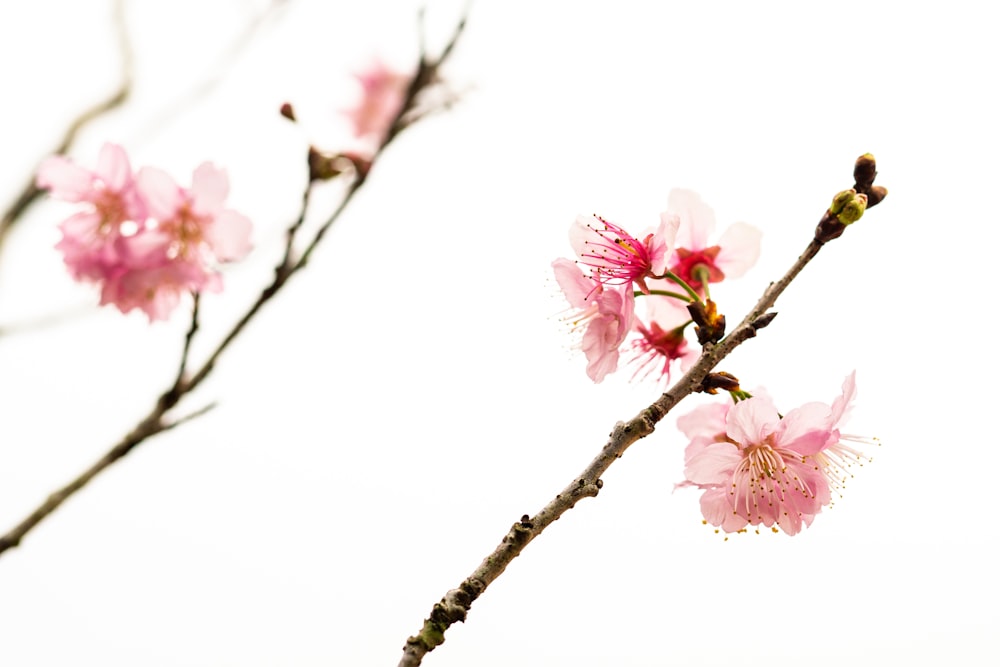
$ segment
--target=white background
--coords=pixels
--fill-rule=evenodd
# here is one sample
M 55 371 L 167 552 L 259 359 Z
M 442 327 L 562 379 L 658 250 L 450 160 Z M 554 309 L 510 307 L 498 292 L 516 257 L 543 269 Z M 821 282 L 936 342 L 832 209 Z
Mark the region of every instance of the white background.
M 594 386 L 568 344 L 548 263 L 570 251 L 564 234 L 576 213 L 599 213 L 637 232 L 656 222 L 672 187 L 695 188 L 715 208 L 721 227 L 741 219 L 764 230 L 763 257 L 747 277 L 712 292 L 734 322 L 807 243 L 832 194 L 849 185 L 854 157 L 872 151 L 891 196 L 822 253 L 779 302 L 774 324 L 723 364 L 749 387 L 766 385 L 781 407 L 834 398 L 846 373 L 857 368 L 860 399 L 847 431 L 880 437 L 883 444 L 837 504 L 800 535 L 721 536 L 702 525 L 695 491 L 671 491 L 682 476 L 683 439 L 670 418 L 608 471 L 600 497 L 583 502 L 529 546 L 426 660 L 426 665 L 758 665 L 797 660 L 813 664 L 996 664 L 997 609 L 995 338 L 998 155 L 995 24 L 976 3 L 614 3 L 512 1 L 476 4 L 448 76 L 462 104 L 404 134 L 309 265 L 227 353 L 211 378 L 176 414 L 219 400 L 213 413 L 141 445 L 0 558 L 0 652 L 4 665 L 199 666 L 392 665 L 435 601 L 473 570 L 521 515 L 538 511 L 596 454 L 615 421 L 630 418 L 658 395 L 657 385 L 629 385 L 627 371 Z M 402 67 L 416 56 L 416 3 L 289 1 L 227 65 L 231 45 L 264 2 L 134 2 L 127 7 L 137 69 L 134 99 L 85 131 L 72 157 L 91 166 L 103 141 L 121 142 L 138 165 L 160 165 L 183 183 L 204 159 L 229 169 L 232 205 L 255 220 L 256 252 L 228 274 L 225 294 L 205 298 L 196 362 L 270 278 L 284 230 L 297 211 L 308 141 L 336 150 L 345 139 L 341 110 L 355 92 L 350 75 L 376 54 Z M 0 338 L 0 530 L 6 530 L 128 432 L 173 377 L 187 320 L 183 309 L 166 325 L 96 307 L 95 291 L 70 281 L 53 246 L 68 207 L 44 202 L 23 219 L 0 257 L 0 325 L 67 313 L 60 325 Z M 0 8 L 0 198 L 8 202 L 75 113 L 113 90 L 119 72 L 109 2 L 42 0 Z M 462 5 L 431 0 L 427 19 L 430 48 L 443 43 Z M 293 126 L 276 113 L 281 102 L 293 101 L 302 121 Z M 193 98 L 190 91 L 217 76 L 216 86 Z M 321 196 L 313 221 L 330 208 Z

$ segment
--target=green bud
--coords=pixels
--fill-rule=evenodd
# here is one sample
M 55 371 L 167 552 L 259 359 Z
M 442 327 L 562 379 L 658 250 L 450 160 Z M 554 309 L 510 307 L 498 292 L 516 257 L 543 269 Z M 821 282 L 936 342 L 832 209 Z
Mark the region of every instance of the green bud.
M 850 189 L 838 193 L 834 198 L 829 210 L 831 214 L 835 215 L 840 213 L 848 203 L 854 199 L 857 193 L 854 189 Z
M 845 225 L 849 225 L 861 219 L 867 207 L 867 195 L 863 194 L 855 194 L 850 201 L 845 204 L 842 209 L 837 215 L 837 220 Z

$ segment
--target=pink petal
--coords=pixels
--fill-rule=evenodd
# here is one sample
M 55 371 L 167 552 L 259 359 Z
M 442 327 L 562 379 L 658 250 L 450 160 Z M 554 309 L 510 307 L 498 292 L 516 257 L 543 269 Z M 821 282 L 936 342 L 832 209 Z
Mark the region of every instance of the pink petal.
M 717 402 L 701 406 L 678 418 L 676 422 L 678 428 L 690 439 L 702 437 L 708 437 L 713 438 L 726 432 L 726 419 L 731 403 Z
M 831 425 L 831 418 L 830 407 L 820 402 L 811 402 L 792 410 L 784 416 L 777 428 L 777 439 L 776 444 L 804 456 L 812 455 L 821 450 L 829 440 Z
M 673 189 L 668 196 L 668 212 L 676 214 L 679 218 L 680 222 L 676 238 L 676 246 L 690 250 L 701 250 L 708 247 L 708 238 L 715 227 L 716 221 L 713 209 L 703 202 L 698 194 L 690 190 L 682 189 Z
M 132 177 L 132 169 L 126 153 L 121 146 L 105 142 L 99 154 L 95 173 L 112 191 L 119 192 L 131 183 Z
M 604 228 L 604 223 L 595 216 L 586 216 L 580 215 L 572 223 L 569 232 L 569 241 L 572 248 L 577 257 L 592 256 L 595 252 L 599 253 L 599 248 L 610 243 L 594 230 Z
M 761 444 L 777 427 L 779 420 L 777 410 L 769 398 L 756 396 L 740 402 L 731 408 L 727 416 L 727 435 L 733 440 L 743 445 Z
M 219 213 L 206 232 L 207 240 L 218 260 L 224 262 L 239 260 L 246 256 L 253 246 L 250 241 L 252 225 L 250 219 L 233 210 L 227 209 Z
M 184 202 L 182 191 L 169 174 L 157 168 L 143 167 L 136 176 L 136 187 L 148 208 L 149 215 L 160 220 L 166 220 L 172 218 Z
M 660 214 L 660 224 L 653 236 L 650 244 L 651 270 L 654 275 L 663 275 L 666 271 L 668 262 L 672 255 L 681 218 L 671 213 L 665 212 Z
M 616 370 L 619 358 L 619 352 L 617 342 L 619 335 L 619 320 L 612 315 L 608 314 L 601 314 L 591 319 L 583 336 L 582 347 L 588 361 L 587 374 L 596 383 L 600 383 L 606 375 Z
M 762 232 L 756 228 L 746 223 L 735 223 L 728 228 L 719 240 L 720 251 L 715 261 L 716 266 L 724 273 L 727 279 L 738 278 L 754 265 L 759 257 Z
M 742 454 L 736 446 L 728 442 L 718 442 L 709 444 L 693 455 L 686 463 L 684 474 L 686 479 L 697 484 L 717 484 L 722 485 L 730 481 L 733 472 L 742 459 Z
M 193 174 L 191 191 L 192 201 L 192 208 L 195 213 L 202 215 L 213 215 L 221 211 L 229 191 L 229 184 L 228 177 L 224 169 L 217 168 L 209 162 L 205 162 L 198 167 Z
M 593 295 L 598 295 L 602 290 L 601 285 L 586 277 L 576 263 L 568 259 L 560 258 L 552 262 L 552 266 L 556 280 L 570 305 L 575 308 L 584 309 L 588 308 L 595 303 L 592 299 Z
M 846 419 L 850 412 L 852 403 L 855 398 L 857 393 L 855 376 L 857 371 L 853 371 L 850 375 L 846 377 L 842 387 L 842 395 L 837 397 L 834 401 L 831 408 L 832 418 L 832 426 L 837 427 Z
M 64 156 L 58 155 L 47 158 L 39 167 L 36 176 L 36 184 L 38 188 L 50 190 L 52 195 L 61 199 L 73 202 L 85 200 L 93 188 L 93 175 L 87 170 L 75 164 Z

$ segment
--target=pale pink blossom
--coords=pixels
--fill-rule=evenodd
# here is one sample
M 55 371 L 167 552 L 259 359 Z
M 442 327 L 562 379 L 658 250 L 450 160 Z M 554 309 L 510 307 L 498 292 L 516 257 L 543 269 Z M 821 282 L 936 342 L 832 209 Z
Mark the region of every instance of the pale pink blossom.
M 353 134 L 358 138 L 367 138 L 377 142 L 381 142 L 404 105 L 411 80 L 410 75 L 395 71 L 377 59 L 363 71 L 355 75 L 361 87 L 361 95 L 356 105 L 352 108 L 344 111 L 351 124 Z
M 117 241 L 124 234 L 135 233 L 146 219 L 146 207 L 136 190 L 133 172 L 125 151 L 118 145 L 105 143 L 100 152 L 96 169 L 91 171 L 77 165 L 64 156 L 53 156 L 42 162 L 35 177 L 38 188 L 49 190 L 54 198 L 81 204 L 81 209 L 72 215 L 60 225 L 63 237 L 56 247 L 63 252 L 65 264 L 76 280 L 101 280 L 110 267 L 117 263 Z
M 56 245 L 75 279 L 95 282 L 101 287 L 101 304 L 113 304 L 123 312 L 140 309 L 152 320 L 165 319 L 178 303 L 183 293 L 221 290 L 221 278 L 215 267 L 220 263 L 240 259 L 250 251 L 250 220 L 223 205 L 229 189 L 226 173 L 206 162 L 195 170 L 191 189 L 180 188 L 166 172 L 146 167 L 134 176 L 124 149 L 107 143 L 101 152 L 97 169 L 92 173 L 61 157 L 51 158 L 42 164 L 37 177 L 39 187 L 50 189 L 54 196 L 85 206 L 62 224 L 63 239 Z
M 669 382 L 672 368 L 678 360 L 682 372 L 688 371 L 700 355 L 699 350 L 688 344 L 683 331 L 692 319 L 681 301 L 657 295 L 645 297 L 647 304 L 647 324 L 637 316 L 635 320 L 634 329 L 638 336 L 631 341 L 632 356 L 631 362 L 636 368 L 632 380 L 645 379 L 651 376 Z
M 592 278 L 585 276 L 578 266 L 570 260 L 559 258 L 552 263 L 556 279 L 573 311 L 568 318 L 575 330 L 583 330 L 580 345 L 588 361 L 587 374 L 596 383 L 601 382 L 606 375 L 616 370 L 620 354 L 619 350 L 632 326 L 634 315 L 635 300 L 631 286 L 619 287 L 605 286 Z
M 592 275 L 598 282 L 609 285 L 630 285 L 634 282 L 645 295 L 649 292 L 645 279 L 664 274 L 673 245 L 679 222 L 676 216 L 664 213 L 656 230 L 646 233 L 642 240 L 635 238 L 621 227 L 598 216 L 578 216 L 569 230 L 570 242 L 581 263 L 591 268 Z
M 735 223 L 726 230 L 715 245 L 709 245 L 709 238 L 716 225 L 715 212 L 702 201 L 698 194 L 690 190 L 674 189 L 669 193 L 667 213 L 676 215 L 679 219 L 679 226 L 676 237 L 676 249 L 670 261 L 670 270 L 681 278 L 699 293 L 704 293 L 704 287 L 696 269 L 707 271 L 709 283 L 717 283 L 726 278 L 739 278 L 756 262 L 760 252 L 761 231 L 746 223 Z
M 862 438 L 841 435 L 839 428 L 856 393 L 853 373 L 844 381 L 843 392 L 831 406 L 818 402 L 808 403 L 781 416 L 768 396 L 758 395 L 731 406 L 719 405 L 701 407 L 678 420 L 678 427 L 691 439 L 685 453 L 685 481 L 679 486 L 694 486 L 704 491 L 700 501 L 704 520 L 728 533 L 741 531 L 749 525 L 763 525 L 793 535 L 811 524 L 816 514 L 831 502 L 831 490 L 840 491 L 852 465 L 867 460 L 862 453 L 846 445 L 844 441 L 865 442 Z

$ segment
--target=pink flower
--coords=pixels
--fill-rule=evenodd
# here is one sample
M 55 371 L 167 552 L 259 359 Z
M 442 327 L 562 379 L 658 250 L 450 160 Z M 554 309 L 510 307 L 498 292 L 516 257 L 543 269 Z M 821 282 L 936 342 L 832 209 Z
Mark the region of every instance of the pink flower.
M 676 238 L 677 249 L 671 259 L 670 270 L 684 280 L 699 293 L 703 293 L 703 285 L 696 269 L 707 270 L 709 284 L 720 282 L 725 278 L 736 278 L 742 276 L 756 261 L 759 255 L 761 232 L 747 223 L 737 223 L 729 227 L 716 245 L 708 246 L 708 239 L 716 224 L 714 212 L 693 190 L 673 189 L 668 197 L 668 212 L 678 216 L 680 223 Z
M 575 263 L 567 259 L 559 258 L 552 263 L 556 279 L 571 307 L 577 310 L 569 318 L 575 330 L 583 327 L 581 347 L 588 361 L 587 374 L 596 383 L 601 382 L 606 375 L 616 370 L 619 358 L 619 349 L 632 326 L 634 315 L 634 295 L 630 285 L 623 288 L 606 287 L 593 279 L 586 277 Z
M 194 173 L 191 190 L 179 187 L 165 172 L 147 167 L 134 176 L 123 148 L 107 143 L 102 150 L 97 170 L 91 173 L 62 157 L 49 158 L 40 168 L 37 178 L 38 186 L 50 189 L 53 195 L 86 206 L 60 225 L 64 236 L 57 246 L 75 279 L 97 282 L 101 288 L 101 304 L 113 304 L 124 313 L 139 308 L 152 320 L 165 319 L 178 303 L 182 293 L 221 290 L 221 277 L 214 268 L 217 263 L 240 259 L 250 251 L 250 221 L 244 216 L 223 206 L 229 187 L 225 172 L 205 162 Z
M 602 284 L 631 286 L 634 281 L 645 295 L 650 293 L 644 279 L 661 275 L 665 272 L 679 222 L 676 216 L 664 212 L 659 226 L 655 232 L 647 233 L 642 241 L 632 236 L 622 228 L 597 216 L 578 216 L 570 230 L 570 243 L 582 264 L 591 267 L 593 277 Z
M 705 491 L 700 500 L 704 520 L 728 533 L 741 531 L 748 525 L 762 525 L 794 535 L 810 524 L 823 507 L 831 502 L 831 488 L 839 491 L 852 464 L 866 460 L 860 452 L 844 444 L 844 440 L 866 442 L 861 438 L 840 435 L 839 427 L 856 393 L 853 372 L 844 382 L 842 395 L 830 406 L 817 402 L 809 403 L 781 417 L 769 397 L 759 395 L 731 406 L 704 406 L 678 419 L 678 426 L 691 440 L 685 452 L 685 481 L 679 486 L 695 486 Z
M 146 207 L 136 191 L 134 177 L 127 155 L 120 146 L 106 143 L 100 151 L 97 167 L 92 173 L 63 156 L 53 156 L 43 162 L 35 176 L 38 188 L 50 190 L 53 197 L 84 205 L 81 209 L 59 225 L 64 237 L 55 247 L 63 252 L 68 269 L 76 280 L 101 280 L 108 268 L 117 262 L 116 242 L 124 234 L 133 234 L 146 219 Z
M 375 60 L 365 71 L 355 75 L 361 86 L 361 97 L 356 106 L 344 112 L 350 121 L 356 138 L 369 138 L 376 142 L 381 142 L 405 103 L 411 77 L 388 68 L 383 62 Z
M 674 361 L 679 360 L 682 373 L 688 371 L 699 356 L 699 351 L 688 344 L 684 334 L 685 327 L 692 319 L 680 300 L 654 295 L 646 297 L 649 325 L 644 324 L 638 317 L 635 321 L 634 330 L 640 335 L 631 342 L 633 356 L 631 361 L 636 367 L 632 380 L 645 379 L 654 374 L 660 379 L 669 381 L 671 367 Z

